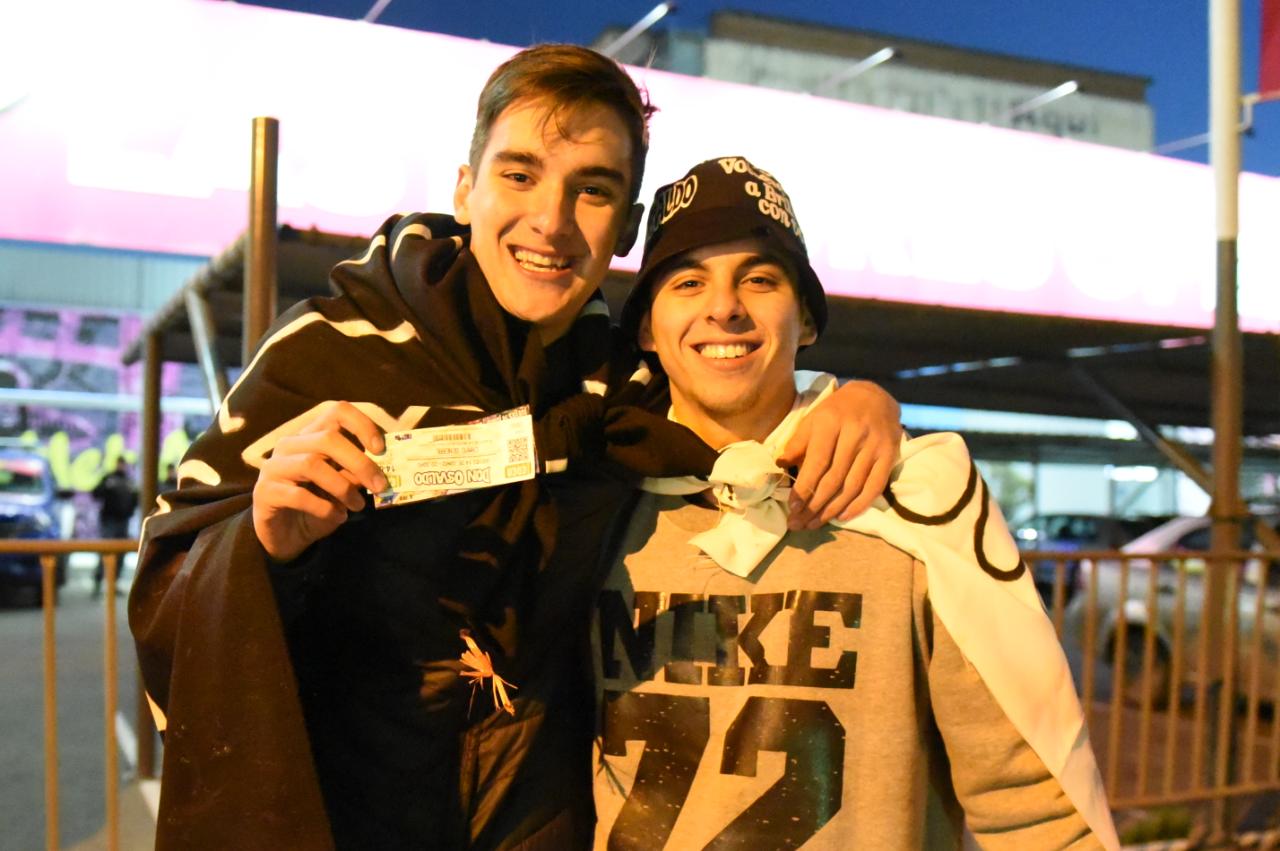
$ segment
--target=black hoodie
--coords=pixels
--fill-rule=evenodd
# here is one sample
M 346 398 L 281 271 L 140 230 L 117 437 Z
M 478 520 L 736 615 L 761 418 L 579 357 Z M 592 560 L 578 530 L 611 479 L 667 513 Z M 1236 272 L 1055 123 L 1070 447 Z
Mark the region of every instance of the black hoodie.
M 715 454 L 689 432 L 641 409 L 665 409 L 665 388 L 617 354 L 598 294 L 565 337 L 545 348 L 531 327 L 501 310 L 467 248 L 467 232 L 447 216 L 415 215 L 388 219 L 363 256 L 334 267 L 335 297 L 308 300 L 281 316 L 179 469 L 180 489 L 163 495 L 146 523 L 129 611 L 146 689 L 167 723 L 157 848 L 562 848 L 590 840 L 589 683 L 582 660 L 598 543 L 637 475 L 707 474 Z M 251 494 L 258 468 L 278 438 L 295 430 L 335 398 L 356 403 L 386 430 L 456 423 L 527 404 L 533 412 L 539 463 L 567 461 L 567 473 L 376 512 L 367 508 L 288 565 L 271 563 L 252 529 Z M 514 716 L 498 711 L 460 675 L 464 628 L 491 657 L 498 673 L 514 685 Z

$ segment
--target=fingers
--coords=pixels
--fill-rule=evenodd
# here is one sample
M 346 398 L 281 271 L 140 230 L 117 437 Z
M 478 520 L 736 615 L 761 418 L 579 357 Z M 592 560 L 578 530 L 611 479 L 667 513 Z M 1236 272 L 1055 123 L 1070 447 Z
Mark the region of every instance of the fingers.
M 817 470 L 818 478 L 807 498 L 802 511 L 794 517 L 792 529 L 817 529 L 844 510 L 852 500 L 862 492 L 868 472 L 874 462 L 861 451 L 867 436 L 864 430 L 851 423 L 845 423 L 836 436 L 835 444 L 824 467 Z M 811 447 L 819 444 L 819 429 L 815 427 Z M 806 464 L 810 461 L 806 455 Z
M 348 511 L 345 506 L 311 491 L 308 486 L 289 479 L 260 476 L 253 492 L 252 518 L 255 534 L 269 556 L 280 561 L 293 560 L 316 541 L 331 534 L 347 519 Z
M 325 534 L 334 529 L 347 519 L 349 511 L 345 505 L 334 500 L 320 495 L 303 485 L 287 480 L 260 481 L 254 492 L 254 508 L 269 522 L 274 515 L 292 512 L 308 517 L 320 528 L 329 527 Z
M 347 471 L 336 469 L 325 454 L 318 452 L 310 452 L 274 457 L 264 466 L 260 477 L 276 483 L 291 483 L 298 489 L 312 491 L 320 497 L 325 497 L 353 512 L 362 509 L 365 501 L 358 482 Z
M 892 453 L 882 453 L 873 464 L 866 478 L 866 482 L 862 490 L 838 516 L 841 521 L 850 521 L 868 509 L 877 497 L 884 493 L 887 488 L 890 474 L 896 462 L 896 450 Z
M 273 450 L 272 459 L 287 459 L 295 455 L 320 455 L 355 483 L 375 493 L 385 491 L 387 483 L 377 464 L 364 454 L 364 448 L 379 455 L 385 448 L 381 430 L 366 416 L 348 403 L 337 403 L 333 408 L 304 428 L 301 433 L 280 439 Z
M 848 520 L 865 511 L 883 491 L 896 460 L 901 434 L 896 401 L 876 385 L 864 382 L 853 382 L 841 388 L 808 413 L 779 460 L 784 464 L 802 456 L 800 470 L 793 485 L 789 508 L 789 529 L 815 529 L 837 517 Z
M 366 505 L 362 487 L 376 493 L 386 490 L 387 482 L 377 464 L 366 455 L 364 450 L 379 454 L 386 449 L 381 430 L 370 418 L 348 402 L 335 402 L 297 432 L 280 439 L 261 468 L 253 493 L 253 522 L 257 536 L 271 557 L 286 560 L 296 557 L 311 544 L 335 531 L 348 517 L 349 512 L 361 510 Z
M 839 430 L 836 423 L 819 411 L 813 411 L 801 424 L 802 428 L 797 430 L 796 440 L 788 445 L 789 450 L 799 441 L 803 441 L 799 448 L 804 453 L 799 472 L 792 487 L 792 493 L 789 502 L 789 529 L 807 528 L 816 515 L 815 507 L 820 509 L 826 498 L 816 505 L 814 497 L 826 470 L 831 467 L 833 454 L 836 450 L 839 437 Z
M 322 415 L 302 429 L 300 433 L 322 433 L 345 430 L 355 437 L 360 447 L 374 454 L 381 454 L 385 447 L 381 429 L 366 415 L 349 402 L 337 402 Z
M 328 518 L 330 503 L 348 511 L 361 511 L 365 502 L 360 486 L 379 493 L 386 488 L 386 481 L 379 468 L 352 440 L 352 435 L 362 444 L 383 449 L 381 431 L 370 419 L 348 403 L 336 403 L 321 416 L 304 427 L 300 433 L 281 438 L 262 467 L 254 491 L 255 512 L 267 518 L 283 510 L 294 510 L 318 519 Z
M 864 502 L 868 506 L 877 494 L 867 494 L 868 476 L 877 459 L 862 437 L 855 446 L 841 438 L 831 469 L 822 480 L 810 503 L 810 509 L 816 516 L 807 528 L 815 529 L 829 522 L 849 509 L 854 502 Z M 840 469 L 848 469 L 841 478 Z M 824 502 L 818 503 L 824 497 L 828 497 Z

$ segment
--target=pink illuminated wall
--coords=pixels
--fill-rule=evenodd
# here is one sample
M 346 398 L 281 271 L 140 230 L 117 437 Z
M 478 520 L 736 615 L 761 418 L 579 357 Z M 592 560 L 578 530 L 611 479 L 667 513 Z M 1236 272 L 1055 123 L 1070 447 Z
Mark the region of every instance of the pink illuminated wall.
M 296 226 L 367 233 L 389 212 L 412 209 L 449 210 L 457 166 L 466 155 L 476 95 L 488 74 L 513 48 L 429 34 L 203 0 L 129 3 L 54 2 L 31 4 L 0 25 L 23 33 L 18 52 L 0 63 L 0 238 L 197 254 L 215 254 L 245 226 L 250 117 L 268 113 L 281 119 L 280 219 Z M 792 195 L 818 271 L 830 292 L 855 296 L 1000 310 L 1194 326 L 1211 325 L 1214 267 L 1211 178 L 1207 168 L 1170 159 L 787 93 L 637 70 L 658 106 L 645 195 L 703 158 L 742 154 L 778 175 Z M 1241 184 L 1241 324 L 1254 331 L 1280 330 L 1280 180 L 1247 174 Z M 56 22 L 74 19 L 81 23 L 70 32 Z M 617 265 L 635 269 L 638 253 Z

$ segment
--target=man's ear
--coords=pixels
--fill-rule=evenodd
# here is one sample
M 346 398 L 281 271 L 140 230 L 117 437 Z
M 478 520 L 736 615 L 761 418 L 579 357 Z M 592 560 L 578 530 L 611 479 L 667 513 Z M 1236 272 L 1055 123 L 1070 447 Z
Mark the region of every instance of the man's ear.
M 454 193 L 455 218 L 460 225 L 470 225 L 470 216 L 468 204 L 471 191 L 473 187 L 473 176 L 469 165 L 461 165 L 458 170 L 458 175 Z
M 614 253 L 618 257 L 626 256 L 631 250 L 637 238 L 644 211 L 644 204 L 632 204 L 627 220 L 620 233 Z
M 641 351 L 650 352 L 656 352 L 656 347 L 653 338 L 651 327 L 651 310 L 645 313 L 640 322 L 637 331 L 637 343 Z
M 816 325 L 807 307 L 802 306 L 800 319 L 801 325 L 801 332 L 799 337 L 798 344 L 801 347 L 812 345 L 816 342 L 818 335 Z

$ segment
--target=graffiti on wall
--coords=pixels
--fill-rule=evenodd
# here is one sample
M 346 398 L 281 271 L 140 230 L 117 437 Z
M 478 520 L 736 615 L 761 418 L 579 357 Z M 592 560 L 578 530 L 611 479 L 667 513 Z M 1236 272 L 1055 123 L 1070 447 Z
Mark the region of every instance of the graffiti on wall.
M 142 329 L 143 318 L 137 313 L 73 308 L 0 307 L 0 388 L 138 396 L 141 390 L 141 365 L 122 366 L 121 354 Z M 60 489 L 88 492 L 122 458 L 132 465 L 137 463 L 141 429 L 141 412 L 48 405 L 0 403 L 0 436 L 30 446 L 48 459 Z M 161 419 L 160 471 L 178 462 L 193 437 L 206 427 L 209 418 L 166 413 Z M 161 393 L 168 396 L 203 396 L 203 387 L 198 371 L 189 364 L 166 363 L 161 372 Z

